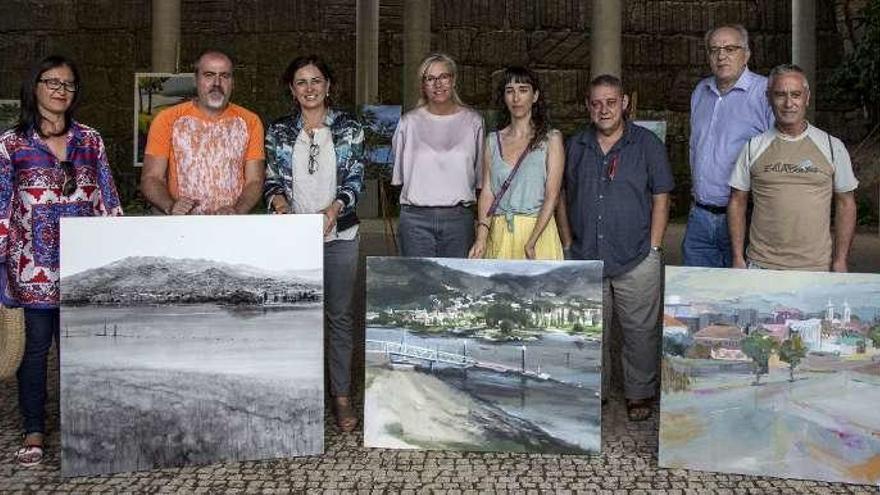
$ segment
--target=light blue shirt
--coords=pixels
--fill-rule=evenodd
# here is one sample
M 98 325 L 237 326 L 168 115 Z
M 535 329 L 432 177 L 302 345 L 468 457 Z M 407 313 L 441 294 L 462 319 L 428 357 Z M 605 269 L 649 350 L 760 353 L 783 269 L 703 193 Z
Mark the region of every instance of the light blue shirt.
M 689 147 L 694 200 L 700 203 L 717 206 L 727 206 L 730 194 L 729 180 L 739 153 L 749 138 L 760 134 L 773 127 L 775 120 L 766 96 L 767 78 L 745 69 L 735 84 L 724 96 L 717 88 L 714 75 L 702 80 L 693 91 L 691 99 L 691 133 Z
M 506 216 L 509 231 L 513 231 L 513 215 L 519 215 L 535 217 L 539 214 L 544 202 L 547 175 L 546 168 L 547 149 L 549 140 L 545 140 L 524 157 L 517 172 L 504 195 L 499 202 L 495 214 Z M 515 163 L 507 163 L 502 156 L 502 151 L 498 145 L 498 131 L 494 131 L 487 139 L 492 153 L 491 176 L 492 193 L 497 195 L 512 171 Z

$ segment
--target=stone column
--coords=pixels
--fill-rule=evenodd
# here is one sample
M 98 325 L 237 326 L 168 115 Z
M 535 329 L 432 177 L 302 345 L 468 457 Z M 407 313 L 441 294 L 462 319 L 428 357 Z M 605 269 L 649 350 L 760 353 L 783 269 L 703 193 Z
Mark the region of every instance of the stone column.
M 792 62 L 800 66 L 805 72 L 812 91 L 816 86 L 816 9 L 815 0 L 792 0 Z M 815 112 L 816 96 L 813 91 L 808 116 L 812 121 Z
M 357 105 L 372 104 L 378 102 L 378 66 L 379 22 L 379 0 L 357 0 L 356 26 L 357 24 L 356 101 Z
M 181 4 L 180 0 L 152 0 L 152 54 L 151 63 L 153 72 L 166 72 L 173 73 L 178 71 L 178 52 L 180 40 L 180 20 Z
M 590 78 L 603 74 L 610 74 L 620 77 L 622 72 L 621 65 L 622 0 L 593 0 L 592 6 L 591 57 L 591 69 Z
M 404 0 L 403 19 L 404 38 L 403 55 L 404 60 L 403 75 L 403 110 L 405 111 L 414 107 L 417 103 L 420 94 L 421 78 L 416 72 L 422 60 L 429 54 L 431 47 L 431 0 Z

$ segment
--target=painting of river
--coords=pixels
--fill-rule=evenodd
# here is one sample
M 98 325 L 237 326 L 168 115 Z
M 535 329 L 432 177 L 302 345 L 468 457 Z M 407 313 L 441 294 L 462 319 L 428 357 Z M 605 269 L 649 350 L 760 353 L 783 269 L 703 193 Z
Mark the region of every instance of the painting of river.
M 309 455 L 323 453 L 323 314 L 321 218 L 316 216 L 215 217 L 83 218 L 62 220 L 61 401 L 61 448 L 62 476 L 78 476 L 234 461 Z M 248 232 L 248 236 L 228 236 L 235 231 Z
M 665 467 L 876 485 L 880 482 L 880 415 L 876 414 L 880 398 L 880 275 L 667 267 L 663 343 L 663 365 L 658 465 Z
M 601 262 L 583 261 L 565 262 L 383 258 L 370 257 L 367 262 L 367 322 L 364 442 L 369 447 L 412 449 L 554 453 L 596 453 L 601 449 L 601 430 Z

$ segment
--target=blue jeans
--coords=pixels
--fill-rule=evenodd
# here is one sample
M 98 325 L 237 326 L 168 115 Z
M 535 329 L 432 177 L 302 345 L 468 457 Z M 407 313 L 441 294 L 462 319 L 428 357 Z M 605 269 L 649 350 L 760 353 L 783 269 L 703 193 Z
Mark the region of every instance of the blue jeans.
M 400 243 L 401 255 L 405 257 L 435 257 L 466 258 L 474 240 L 474 218 L 472 210 L 464 206 L 446 207 L 417 207 L 402 205 L 398 230 Z
M 19 408 L 23 418 L 25 434 L 46 432 L 46 413 L 45 408 L 47 393 L 47 358 L 53 339 L 58 342 L 60 331 L 59 309 L 29 309 L 24 309 L 26 338 L 24 355 L 17 373 L 19 402 Z
M 726 214 L 716 214 L 699 207 L 692 205 L 689 215 L 684 238 L 682 244 L 683 266 L 694 266 L 728 268 L 732 265 L 731 247 Z

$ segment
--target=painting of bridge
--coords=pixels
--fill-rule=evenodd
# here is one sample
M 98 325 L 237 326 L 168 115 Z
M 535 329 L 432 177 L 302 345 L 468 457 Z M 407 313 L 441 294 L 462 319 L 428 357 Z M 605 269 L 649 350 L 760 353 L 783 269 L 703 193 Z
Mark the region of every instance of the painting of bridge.
M 694 469 L 754 475 L 866 484 L 880 484 L 880 415 L 876 414 L 880 398 L 880 274 L 806 272 L 667 267 L 664 314 L 662 384 L 658 463 L 661 467 Z
M 601 262 L 553 262 L 370 257 L 367 262 L 367 307 L 365 443 L 369 447 L 551 453 L 586 453 L 600 451 L 601 290 Z

